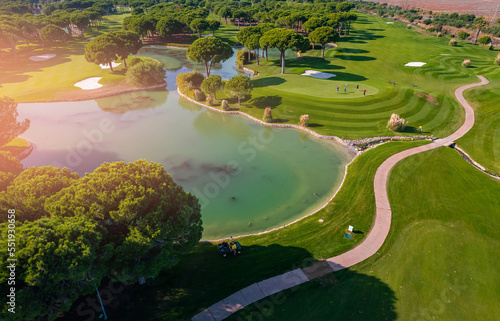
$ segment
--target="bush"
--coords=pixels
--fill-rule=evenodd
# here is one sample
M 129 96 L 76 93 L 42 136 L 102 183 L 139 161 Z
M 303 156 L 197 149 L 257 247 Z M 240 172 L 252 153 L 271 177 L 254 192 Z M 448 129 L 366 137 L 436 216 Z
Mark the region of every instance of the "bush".
M 215 100 L 210 94 L 206 96 L 206 101 L 210 106 L 214 105 L 215 101 Z
M 163 64 L 153 59 L 146 58 L 138 63 L 127 69 L 126 76 L 126 80 L 129 85 L 138 87 L 145 86 L 151 86 L 163 83 L 165 75 L 165 70 Z
M 496 58 L 494 63 L 497 65 L 500 65 L 500 54 L 498 54 Z
M 130 67 L 131 67 L 141 62 L 142 60 L 138 57 L 131 57 L 128 59 L 128 63 L 127 66 Z
M 204 93 L 198 89 L 195 89 L 194 92 L 193 96 L 196 101 L 205 101 L 206 99 L 206 97 Z
M 194 89 L 199 89 L 203 80 L 204 80 L 204 76 L 196 71 L 191 72 L 178 74 L 176 78 L 177 82 L 177 86 L 181 92 L 181 93 L 185 94 L 190 95 Z
M 484 45 L 491 43 L 491 38 L 488 36 L 484 36 L 478 39 L 478 43 L 482 45 L 484 48 Z
M 438 32 L 437 35 L 437 37 L 442 37 L 442 33 L 440 32 Z
M 411 29 L 411 24 L 408 24 L 407 27 L 407 29 Z M 414 21 L 409 21 L 412 22 Z
M 407 123 L 407 121 L 396 114 L 392 114 L 387 126 L 390 129 L 394 131 L 403 131 Z
M 263 120 L 264 122 L 271 123 L 272 121 L 272 112 L 271 108 L 267 107 L 264 111 Z
M 426 25 L 428 25 L 432 23 L 432 20 L 430 19 L 426 19 L 422 22 Z
M 433 27 L 431 27 L 427 29 L 427 31 L 432 32 L 434 32 L 436 29 Z
M 451 39 L 449 42 L 449 46 L 455 47 L 457 45 L 457 41 L 455 39 Z
M 471 62 L 471 61 L 467 59 L 463 61 L 462 66 L 466 68 L 468 68 L 470 66 Z
M 221 103 L 221 108 L 226 111 L 230 110 L 229 104 L 227 100 L 222 100 Z
M 238 50 L 236 54 L 238 64 L 243 65 L 249 62 L 248 57 L 248 50 L 244 49 L 242 50 Z M 252 52 L 250 53 L 251 59 L 253 59 L 255 58 L 255 54 Z
M 469 33 L 462 31 L 461 30 L 458 34 L 458 38 L 461 40 L 463 40 L 467 39 L 470 35 Z
M 300 118 L 300 125 L 304 127 L 308 127 L 309 119 L 309 115 L 307 114 L 303 115 L 301 115 Z

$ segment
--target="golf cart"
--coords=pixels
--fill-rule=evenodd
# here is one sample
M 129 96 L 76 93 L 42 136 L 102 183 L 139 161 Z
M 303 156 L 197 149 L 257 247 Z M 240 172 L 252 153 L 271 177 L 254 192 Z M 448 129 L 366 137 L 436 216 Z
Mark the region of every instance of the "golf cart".
M 227 255 L 231 254 L 231 253 L 236 256 L 242 253 L 242 249 L 241 244 L 237 241 L 233 241 L 231 237 L 231 239 L 229 243 L 224 241 L 221 243 L 217 245 L 219 252 L 223 257 L 227 257 Z

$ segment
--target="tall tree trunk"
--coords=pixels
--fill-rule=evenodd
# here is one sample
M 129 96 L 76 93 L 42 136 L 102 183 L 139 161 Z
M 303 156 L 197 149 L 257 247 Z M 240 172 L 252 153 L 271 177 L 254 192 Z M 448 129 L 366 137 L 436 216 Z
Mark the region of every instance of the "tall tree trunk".
M 478 27 L 476 33 L 476 35 L 474 41 L 475 45 L 477 43 L 478 39 L 481 29 L 482 28 Z
M 112 60 L 111 62 L 110 60 L 109 64 L 111 72 L 113 72 Z
M 198 30 L 198 35 L 200 39 L 201 37 L 201 30 Z
M 239 94 L 238 97 L 238 104 L 241 108 L 241 98 Z
M 257 65 L 259 65 L 259 49 L 257 49 L 256 56 Z
M 266 48 L 265 51 L 265 60 L 267 63 L 268 59 L 268 48 Z
M 237 19 L 238 23 L 238 30 L 240 30 L 240 19 L 239 18 Z
M 248 60 L 250 63 L 251 57 L 251 50 L 248 50 Z
M 315 44 L 316 43 L 312 42 L 312 47 L 313 51 L 315 48 Z
M 285 51 L 282 51 L 282 69 L 281 73 L 284 74 L 285 72 Z
M 124 65 L 125 68 L 127 68 L 126 58 L 122 58 Z
M 323 59 L 324 57 L 325 44 L 323 42 L 322 47 L 322 53 L 321 54 Z
M 225 25 L 227 25 L 227 17 L 225 17 Z
M 204 62 L 205 66 L 206 73 L 206 77 L 207 79 L 210 75 L 209 76 L 210 70 L 209 72 L 208 62 L 206 61 Z

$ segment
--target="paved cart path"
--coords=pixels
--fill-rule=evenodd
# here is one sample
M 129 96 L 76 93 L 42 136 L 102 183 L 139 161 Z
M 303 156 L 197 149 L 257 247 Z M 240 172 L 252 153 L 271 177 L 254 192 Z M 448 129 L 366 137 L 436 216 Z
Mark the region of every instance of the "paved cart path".
M 463 92 L 469 88 L 489 84 L 488 80 L 482 76 L 477 76 L 482 82 L 462 86 L 455 91 L 455 95 L 465 111 L 465 121 L 459 129 L 448 137 L 436 140 L 429 144 L 406 150 L 392 156 L 382 163 L 375 173 L 374 186 L 376 209 L 375 221 L 371 230 L 363 242 L 353 249 L 324 261 L 320 261 L 307 268 L 297 269 L 253 284 L 214 304 L 192 318 L 192 321 L 217 321 L 222 320 L 238 310 L 263 298 L 326 274 L 352 266 L 374 255 L 385 241 L 390 229 L 392 215 L 387 193 L 387 183 L 390 171 L 398 162 L 407 157 L 443 146 L 448 146 L 468 132 L 474 126 L 474 112 L 472 108 L 463 96 Z

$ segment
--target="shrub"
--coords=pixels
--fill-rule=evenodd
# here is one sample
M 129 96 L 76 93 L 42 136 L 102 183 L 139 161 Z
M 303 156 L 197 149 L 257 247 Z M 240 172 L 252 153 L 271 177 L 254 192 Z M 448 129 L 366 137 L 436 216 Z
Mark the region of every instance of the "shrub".
M 427 29 L 427 31 L 432 32 L 434 32 L 436 29 L 433 27 L 431 27 Z
M 438 32 L 437 35 L 437 37 L 442 37 L 442 33 L 440 32 Z
M 396 114 L 392 114 L 387 126 L 390 129 L 394 131 L 403 131 L 407 123 L 407 121 Z
M 141 62 L 142 60 L 138 57 L 130 57 L 128 60 L 128 64 L 127 62 L 128 67 L 131 67 Z
M 463 61 L 462 66 L 466 68 L 468 68 L 470 66 L 471 62 L 471 61 L 467 59 Z
M 236 54 L 238 64 L 243 65 L 249 62 L 248 57 L 249 52 L 245 49 L 241 50 L 238 50 Z M 255 56 L 254 52 L 250 52 L 251 59 L 254 59 L 255 57 Z
M 165 70 L 163 64 L 153 59 L 146 58 L 138 63 L 127 69 L 126 76 L 126 80 L 129 85 L 138 87 L 143 86 L 150 86 L 160 84 L 164 82 Z
M 458 38 L 461 40 L 463 40 L 467 39 L 470 35 L 469 33 L 462 31 L 461 30 L 458 34 Z
M 426 19 L 422 22 L 426 25 L 428 25 L 432 23 L 432 20 L 430 19 Z
M 499 53 L 496 58 L 495 60 L 495 64 L 498 65 L 500 65 L 500 53 Z
M 272 112 L 271 108 L 268 107 L 264 110 L 263 121 L 268 123 L 272 122 Z
M 230 110 L 229 104 L 227 100 L 222 100 L 221 103 L 221 108 L 226 111 Z
M 301 115 L 300 118 L 300 125 L 304 127 L 308 127 L 309 119 L 309 115 L 307 114 L 303 115 Z
M 407 27 L 407 29 L 411 29 L 411 24 L 408 24 Z M 412 22 L 414 21 L 409 21 Z
M 215 101 L 215 100 L 210 94 L 206 96 L 206 101 L 210 106 L 214 105 Z
M 204 93 L 198 89 L 195 89 L 194 92 L 193 96 L 196 101 L 205 101 L 206 99 L 206 97 Z
M 457 45 L 457 41 L 455 39 L 451 39 L 449 42 L 449 46 L 455 47 Z
M 484 44 L 485 45 L 491 42 L 491 38 L 488 36 L 484 36 L 478 39 L 478 43 L 481 44 L 484 48 Z
M 199 89 L 201 84 L 204 79 L 203 75 L 195 71 L 191 72 L 178 74 L 176 78 L 177 82 L 177 86 L 181 92 L 181 93 L 190 95 L 189 94 L 195 89 Z

